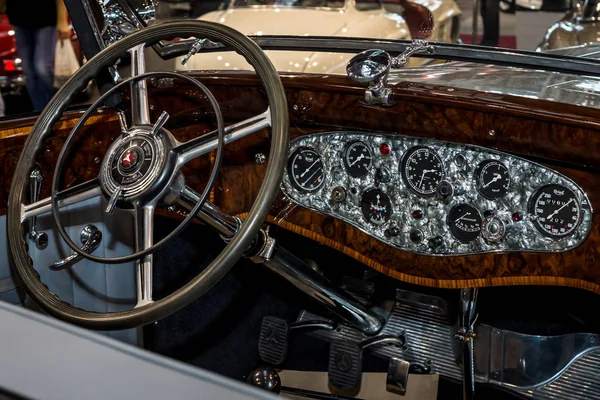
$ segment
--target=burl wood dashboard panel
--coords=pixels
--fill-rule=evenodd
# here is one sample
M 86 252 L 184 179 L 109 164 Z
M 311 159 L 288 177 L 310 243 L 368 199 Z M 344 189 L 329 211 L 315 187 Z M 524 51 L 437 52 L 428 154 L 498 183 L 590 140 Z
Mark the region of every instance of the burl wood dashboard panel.
M 395 105 L 388 108 L 369 106 L 364 103 L 364 88 L 342 77 L 286 75 L 282 77 L 288 98 L 292 139 L 321 131 L 364 130 L 435 139 L 496 149 L 536 161 L 571 178 L 587 193 L 594 210 L 600 209 L 600 187 L 597 183 L 600 171 L 600 119 L 595 111 L 587 108 L 523 98 L 411 83 L 400 84 L 394 88 Z M 600 256 L 600 218 L 596 210 L 589 237 L 575 249 L 560 253 L 501 253 L 466 256 L 432 256 L 418 255 L 396 249 L 339 220 L 291 204 L 282 197 L 269 216 L 270 222 L 336 249 L 389 276 L 411 283 L 444 288 L 476 287 L 506 285 L 556 285 L 577 287 L 600 293 L 600 270 L 596 264 Z M 254 162 L 256 153 L 268 155 L 270 131 L 263 130 L 227 146 L 223 166 L 211 199 L 226 212 L 242 215 L 248 211 L 262 181 L 266 165 Z M 179 140 L 186 140 L 214 129 L 212 114 L 201 94 L 169 80 L 159 80 L 151 84 L 154 119 L 165 109 L 172 116 L 167 126 Z M 228 74 L 196 75 L 214 94 L 221 106 L 227 124 L 261 113 L 266 107 L 265 95 L 254 75 Z M 86 135 L 81 137 L 64 179 L 67 184 L 74 184 L 95 175 L 99 165 L 97 161 L 118 130 L 114 116 L 107 110 L 104 116 L 99 116 L 88 125 Z M 0 124 L 0 161 L 3 168 L 0 178 L 0 213 L 5 210 L 10 180 L 25 135 Z M 43 169 L 49 175 L 71 121 L 61 121 L 40 157 Z M 212 159 L 208 157 L 185 167 L 186 183 L 201 191 Z M 48 194 L 49 177 L 45 182 L 43 193 Z

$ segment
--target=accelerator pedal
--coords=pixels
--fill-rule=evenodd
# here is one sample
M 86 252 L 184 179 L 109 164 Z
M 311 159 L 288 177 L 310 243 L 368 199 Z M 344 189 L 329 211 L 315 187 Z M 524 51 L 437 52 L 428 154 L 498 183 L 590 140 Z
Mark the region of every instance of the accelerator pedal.
M 331 386 L 346 392 L 356 392 L 360 389 L 362 378 L 362 362 L 363 350 L 369 347 L 377 345 L 392 345 L 402 347 L 405 343 L 405 339 L 403 334 L 398 336 L 388 335 L 383 335 L 370 338 L 358 343 L 347 340 L 336 340 L 332 341 L 330 348 L 328 371 L 329 383 Z

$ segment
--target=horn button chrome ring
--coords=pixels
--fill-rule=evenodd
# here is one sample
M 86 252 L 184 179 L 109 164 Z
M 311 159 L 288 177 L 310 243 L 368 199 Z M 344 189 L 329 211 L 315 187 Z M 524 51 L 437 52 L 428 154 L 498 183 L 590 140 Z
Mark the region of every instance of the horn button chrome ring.
M 119 137 L 111 146 L 102 164 L 100 175 L 100 182 L 103 190 L 108 196 L 112 196 L 116 190 L 122 190 L 120 200 L 130 201 L 147 193 L 156 186 L 160 177 L 165 175 L 161 173 L 165 164 L 166 153 L 165 144 L 159 134 L 151 135 L 147 129 L 134 129 L 129 134 Z

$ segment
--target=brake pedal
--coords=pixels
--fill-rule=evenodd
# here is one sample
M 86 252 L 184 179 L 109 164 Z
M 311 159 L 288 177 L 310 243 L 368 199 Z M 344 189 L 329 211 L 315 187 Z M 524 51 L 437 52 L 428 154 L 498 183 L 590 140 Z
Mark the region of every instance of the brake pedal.
M 336 340 L 331 343 L 328 370 L 329 384 L 334 387 L 343 391 L 356 391 L 361 387 L 362 373 L 362 356 L 363 350 L 371 346 L 378 345 L 393 345 L 401 347 L 405 345 L 405 339 L 403 334 L 398 336 L 388 335 L 383 335 L 370 338 L 358 343 L 347 340 Z
M 258 349 L 260 357 L 264 362 L 275 365 L 281 364 L 285 359 L 287 354 L 289 329 L 286 320 L 274 317 L 268 316 L 263 318 L 261 326 Z

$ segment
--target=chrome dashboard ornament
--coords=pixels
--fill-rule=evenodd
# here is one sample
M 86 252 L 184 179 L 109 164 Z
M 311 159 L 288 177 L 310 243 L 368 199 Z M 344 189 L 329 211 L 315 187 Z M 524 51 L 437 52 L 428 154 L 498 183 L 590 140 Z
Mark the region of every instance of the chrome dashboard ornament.
M 410 57 L 414 54 L 426 51 L 430 53 L 434 53 L 434 47 L 427 42 L 422 40 L 414 40 L 411 45 L 407 47 L 405 51 L 397 57 L 393 58 L 385 51 L 378 49 L 372 49 L 366 50 L 354 56 L 347 64 L 346 69 L 348 77 L 357 82 L 362 83 L 368 83 L 369 87 L 365 93 L 365 99 L 368 104 L 376 104 L 386 106 L 391 106 L 393 102 L 391 89 L 386 86 L 388 76 L 390 69 L 400 69 L 405 67 Z

